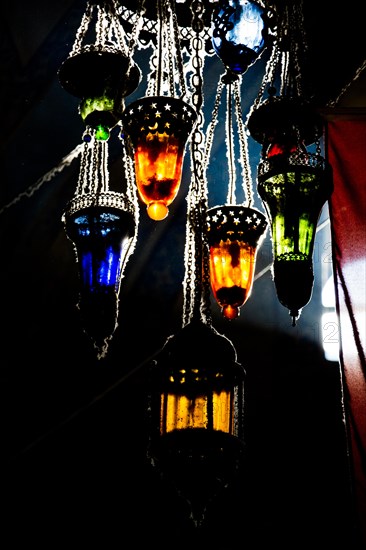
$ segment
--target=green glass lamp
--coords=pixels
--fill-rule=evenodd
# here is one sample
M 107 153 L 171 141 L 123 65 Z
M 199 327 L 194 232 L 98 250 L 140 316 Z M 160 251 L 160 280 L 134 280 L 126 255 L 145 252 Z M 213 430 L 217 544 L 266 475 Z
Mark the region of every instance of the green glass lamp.
M 79 105 L 79 113 L 86 126 L 95 130 L 95 138 L 101 140 L 108 140 L 111 129 L 120 121 L 124 108 L 124 98 L 135 90 L 139 86 L 141 75 L 140 70 L 133 62 L 114 46 L 108 45 L 101 46 L 87 45 L 81 48 L 79 52 L 70 55 L 61 65 L 58 75 L 60 83 L 67 92 L 82 99 Z
M 258 166 L 257 177 L 257 191 L 263 202 L 270 221 L 273 249 L 273 275 L 278 298 L 281 304 L 288 309 L 295 325 L 302 309 L 311 299 L 314 279 L 312 258 L 318 220 L 323 206 L 330 196 L 333 189 L 331 169 L 319 152 L 309 152 L 308 147 L 318 139 L 322 130 L 322 119 L 308 102 L 286 97 L 271 97 L 251 113 L 248 123 L 248 128 L 253 138 L 262 143 L 262 159 Z

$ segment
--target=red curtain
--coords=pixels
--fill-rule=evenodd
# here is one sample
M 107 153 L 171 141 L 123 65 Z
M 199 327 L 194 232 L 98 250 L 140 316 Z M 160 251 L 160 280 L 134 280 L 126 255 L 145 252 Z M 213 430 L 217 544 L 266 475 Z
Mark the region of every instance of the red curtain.
M 366 361 L 365 357 L 366 341 L 366 182 L 366 116 L 347 115 L 343 114 L 329 116 L 327 123 L 326 153 L 333 170 L 334 191 L 329 202 L 330 217 L 332 232 L 333 260 L 337 309 L 339 324 L 340 348 L 340 359 L 343 376 L 345 413 L 348 425 L 350 455 L 355 503 L 359 521 L 361 534 L 366 546 Z

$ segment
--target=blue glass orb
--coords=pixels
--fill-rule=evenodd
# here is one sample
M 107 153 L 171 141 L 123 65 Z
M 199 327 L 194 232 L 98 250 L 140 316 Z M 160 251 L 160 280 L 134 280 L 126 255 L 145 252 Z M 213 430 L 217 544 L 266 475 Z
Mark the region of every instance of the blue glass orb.
M 218 7 L 213 11 L 211 28 L 212 34 L 212 43 L 215 51 L 226 67 L 236 74 L 243 74 L 257 59 L 266 46 L 269 27 L 267 17 L 263 8 L 255 2 L 247 0 L 231 0 L 224 2 L 219 2 Z

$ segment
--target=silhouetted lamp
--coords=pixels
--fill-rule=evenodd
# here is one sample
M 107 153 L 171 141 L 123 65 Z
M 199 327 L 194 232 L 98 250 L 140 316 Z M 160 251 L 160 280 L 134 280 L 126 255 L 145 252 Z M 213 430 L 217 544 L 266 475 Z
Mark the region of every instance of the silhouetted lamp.
M 59 70 L 59 79 L 63 88 L 74 96 L 81 98 L 81 102 L 79 106 L 79 113 L 84 123 L 96 131 L 95 139 L 108 139 L 112 128 L 119 122 L 124 108 L 124 98 L 136 89 L 140 81 L 140 72 L 137 66 L 113 46 L 107 45 L 102 46 L 86 45 L 77 54 L 71 55 L 64 61 Z
M 258 192 L 264 203 L 270 221 L 273 246 L 273 274 L 278 298 L 281 304 L 288 309 L 295 325 L 302 309 L 311 299 L 314 279 L 312 258 L 318 220 L 323 206 L 330 196 L 333 187 L 330 167 L 319 153 L 308 152 L 307 146 L 313 144 L 322 133 L 322 120 L 309 103 L 300 100 L 283 97 L 270 97 L 250 115 L 248 127 L 252 137 L 262 144 L 262 159 L 258 166 Z
M 180 188 L 186 143 L 196 121 L 196 113 L 190 105 L 178 98 L 163 96 L 149 96 L 136 101 L 128 106 L 122 118 L 124 127 L 125 138 L 131 142 L 134 158 L 136 183 L 140 199 L 146 204 L 149 217 L 156 221 L 165 219 L 168 214 L 168 208 L 175 198 Z
M 78 304 L 84 330 L 93 341 L 99 358 L 105 355 L 109 342 L 117 326 L 118 310 L 118 299 L 121 281 L 127 261 L 134 248 L 137 232 L 138 210 L 129 175 L 131 168 L 127 156 L 124 164 L 127 188 L 125 193 L 110 190 L 108 158 L 110 130 L 120 122 L 124 107 L 124 97 L 135 90 L 140 81 L 140 71 L 133 62 L 131 47 L 127 48 L 124 31 L 118 16 L 118 6 L 115 0 L 100 2 L 88 1 L 85 11 L 69 56 L 62 64 L 58 73 L 60 83 L 64 89 L 81 100 L 79 112 L 86 126 L 83 138 L 84 143 L 81 157 L 78 184 L 73 198 L 67 205 L 62 217 L 66 234 L 73 244 L 76 255 L 80 287 Z M 94 42 L 83 45 L 84 40 L 93 38 Z M 130 36 L 129 43 L 133 45 L 134 41 Z
M 199 526 L 203 520 L 207 504 L 234 479 L 244 458 L 243 416 L 244 412 L 244 368 L 236 361 L 236 352 L 231 342 L 212 327 L 199 320 L 192 320 L 175 335 L 168 338 L 151 369 L 151 397 L 150 410 L 152 426 L 148 454 L 153 464 L 175 487 L 179 495 L 190 503 L 193 521 Z
M 133 249 L 136 230 L 133 206 L 122 194 L 109 191 L 95 195 L 89 194 L 75 197 L 68 205 L 63 217 L 67 236 L 73 242 L 77 260 L 80 287 L 79 296 L 79 307 L 85 332 L 93 339 L 97 348 L 103 349 L 105 342 L 109 340 L 116 328 L 118 315 L 118 299 L 121 281 L 127 261 Z
M 294 327 L 302 309 L 311 299 L 314 279 L 312 258 L 317 224 L 323 206 L 333 189 L 331 169 L 321 154 L 320 140 L 322 136 L 324 124 L 318 111 L 304 95 L 301 68 L 307 49 L 305 28 L 303 18 L 303 1 L 281 3 L 277 6 L 278 32 L 258 96 L 249 114 L 247 124 L 250 135 L 262 145 L 261 160 L 257 169 L 257 190 L 264 204 L 271 225 L 273 262 L 272 271 L 278 298 L 281 304 L 288 308 Z M 268 98 L 260 102 L 260 97 L 267 90 Z
M 72 49 L 69 55 L 59 68 L 58 75 L 60 83 L 67 92 L 81 99 L 79 106 L 79 113 L 86 126 L 94 130 L 96 139 L 105 140 L 109 138 L 111 129 L 119 122 L 124 108 L 124 98 L 135 90 L 139 85 L 141 76 L 140 71 L 132 59 L 132 52 L 128 50 L 124 33 L 118 18 L 118 4 L 113 0 L 106 0 L 102 3 L 90 1 L 88 3 Z M 82 43 L 90 37 L 94 37 L 94 42 L 87 44 Z
M 271 12 L 260 1 L 238 0 L 233 0 L 229 2 L 224 0 L 220 0 L 217 4 L 213 11 L 211 28 L 212 36 L 212 44 L 216 53 L 220 57 L 226 68 L 237 74 L 243 74 L 258 58 L 267 45 L 269 37 Z

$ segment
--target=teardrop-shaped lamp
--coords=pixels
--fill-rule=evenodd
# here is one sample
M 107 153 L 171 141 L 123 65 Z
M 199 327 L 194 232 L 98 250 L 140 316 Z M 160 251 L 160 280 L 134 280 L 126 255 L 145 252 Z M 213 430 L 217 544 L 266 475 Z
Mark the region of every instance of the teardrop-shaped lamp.
M 222 309 L 223 316 L 229 319 L 234 319 L 239 316 L 240 308 L 248 299 L 252 291 L 255 270 L 257 250 L 264 237 L 267 226 L 266 218 L 259 210 L 239 205 L 226 205 L 213 207 L 207 211 L 210 275 L 211 286 L 214 297 Z
M 321 155 L 309 152 L 306 146 L 313 143 L 320 136 L 322 125 L 321 118 L 307 102 L 286 98 L 275 98 L 271 97 L 254 111 L 249 120 L 248 128 L 252 136 L 263 144 L 262 159 L 257 168 L 258 193 L 262 200 L 270 220 L 273 248 L 273 273 L 278 299 L 289 311 L 295 325 L 302 309 L 311 299 L 314 279 L 312 258 L 318 220 L 323 206 L 333 191 L 331 168 Z
M 132 251 L 135 233 L 135 221 L 132 211 L 132 206 L 123 195 L 110 191 L 96 195 L 88 194 L 77 196 L 70 202 L 63 216 L 67 236 L 74 243 L 78 266 L 80 287 L 79 300 L 79 307 L 85 332 L 96 342 L 97 346 L 102 346 L 104 341 L 112 336 L 116 328 L 118 313 L 118 298 L 121 280 L 129 256 Z
M 196 113 L 190 105 L 178 98 L 163 96 L 149 96 L 134 102 L 127 107 L 122 118 L 125 136 L 131 141 L 134 157 L 136 183 L 140 199 L 147 205 L 147 212 L 150 218 L 157 221 L 165 219 L 168 214 L 168 207 L 176 197 L 180 188 L 186 143 L 196 121 Z

